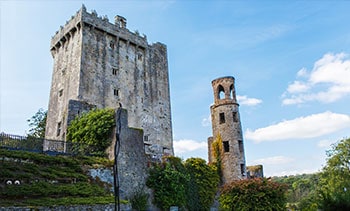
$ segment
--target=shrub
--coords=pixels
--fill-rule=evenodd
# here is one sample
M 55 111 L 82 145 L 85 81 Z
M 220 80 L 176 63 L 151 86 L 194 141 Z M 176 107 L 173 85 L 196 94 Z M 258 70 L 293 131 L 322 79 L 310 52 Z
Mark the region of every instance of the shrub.
M 105 109 L 95 109 L 81 115 L 75 118 L 71 123 L 68 128 L 67 139 L 73 143 L 78 143 L 78 145 L 73 145 L 77 148 L 73 150 L 81 154 L 90 154 L 100 156 L 104 156 L 106 148 L 110 145 L 112 140 L 111 137 L 112 130 L 115 125 L 115 120 L 114 118 L 115 110 L 108 108 Z
M 229 184 L 224 186 L 221 191 L 221 194 L 219 199 L 220 203 L 220 207 L 224 210 L 256 210 L 254 211 L 263 210 L 285 210 L 286 200 L 286 186 L 279 183 L 273 182 L 266 179 L 252 179 L 248 180 L 243 180 L 235 181 Z
M 207 165 L 205 160 L 198 158 L 190 158 L 185 161 L 185 166 L 186 170 L 190 177 L 190 180 L 188 185 L 187 202 L 187 208 L 190 210 L 208 210 L 213 203 L 220 179 L 218 173 L 217 175 L 217 170 L 216 166 L 212 165 Z

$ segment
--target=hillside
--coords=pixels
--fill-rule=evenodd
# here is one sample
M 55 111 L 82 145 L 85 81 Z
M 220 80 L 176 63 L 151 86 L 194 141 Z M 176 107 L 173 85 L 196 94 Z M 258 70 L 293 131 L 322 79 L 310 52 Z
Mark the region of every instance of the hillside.
M 101 181 L 97 178 L 96 180 L 87 175 L 87 171 L 92 168 L 99 167 L 109 167 L 113 164 L 106 159 L 86 157 L 51 156 L 43 154 L 19 151 L 13 151 L 0 149 L 0 206 L 4 207 L 9 206 L 44 206 L 84 204 L 103 204 L 114 203 L 114 198 L 111 192 L 111 186 Z

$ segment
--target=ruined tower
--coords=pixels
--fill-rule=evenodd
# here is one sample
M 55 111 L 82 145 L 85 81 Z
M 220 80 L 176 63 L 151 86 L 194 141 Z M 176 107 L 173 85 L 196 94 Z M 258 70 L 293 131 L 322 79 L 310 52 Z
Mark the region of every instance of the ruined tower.
M 160 149 L 161 153 L 173 154 L 172 131 L 168 72 L 167 47 L 161 43 L 149 44 L 145 35 L 140 36 L 138 32 L 131 32 L 126 27 L 127 21 L 124 17 L 116 16 L 114 24 L 110 23 L 107 17 L 99 17 L 95 11 L 88 13 L 84 5 L 80 10 L 63 26 L 56 33 L 52 38 L 50 49 L 54 60 L 46 129 L 46 139 L 65 140 L 68 125 L 76 116 L 93 108 L 118 108 L 120 103 L 128 112 L 128 122 L 130 127 L 143 129 L 145 148 L 154 149 Z
M 220 155 L 221 157 L 221 162 L 222 180 L 224 184 L 241 179 L 246 178 L 245 156 L 244 151 L 243 139 L 239 111 L 238 109 L 239 105 L 236 100 L 235 85 L 234 86 L 235 81 L 234 77 L 229 76 L 218 78 L 212 81 L 212 85 L 214 94 L 214 104 L 210 106 L 213 137 L 208 137 L 208 152 L 209 162 L 213 162 L 217 161 L 213 151 L 213 141 L 220 140 L 222 148 Z

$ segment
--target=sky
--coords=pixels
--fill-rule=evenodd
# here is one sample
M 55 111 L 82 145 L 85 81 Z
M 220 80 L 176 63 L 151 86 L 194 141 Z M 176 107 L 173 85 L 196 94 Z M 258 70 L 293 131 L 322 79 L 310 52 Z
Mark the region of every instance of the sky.
M 107 16 L 112 23 L 116 14 L 127 18 L 127 28 L 147 35 L 148 43 L 162 42 L 167 45 L 168 55 L 171 104 L 175 155 L 185 159 L 192 157 L 207 159 L 207 138 L 212 136 L 210 117 L 210 106 L 214 101 L 211 81 L 219 77 L 228 76 L 235 76 L 235 84 L 244 138 L 246 165 L 264 164 L 264 176 L 282 176 L 318 172 L 326 163 L 326 151 L 331 149 L 331 145 L 342 139 L 350 137 L 350 26 L 350 1 L 219 1 L 91 1 L 8 1 L 0 0 L 0 132 L 25 135 L 29 129 L 27 120 L 41 108 L 47 110 L 53 62 L 49 49 L 51 38 L 60 27 L 66 23 L 84 4 L 89 12 L 95 9 L 99 16 Z

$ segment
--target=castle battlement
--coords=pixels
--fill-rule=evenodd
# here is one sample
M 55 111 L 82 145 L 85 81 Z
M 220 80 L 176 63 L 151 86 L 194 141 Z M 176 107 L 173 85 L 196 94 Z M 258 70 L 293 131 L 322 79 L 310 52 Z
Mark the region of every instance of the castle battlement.
M 132 32 L 125 27 L 127 22 L 125 18 L 119 15 L 115 16 L 115 24 L 110 23 L 107 16 L 99 17 L 96 11 L 90 13 L 86 11 L 86 7 L 83 5 L 80 10 L 76 12 L 66 24 L 59 29 L 52 38 L 50 48 L 51 52 L 53 53 L 66 43 L 76 32 L 80 32 L 81 27 L 86 27 L 106 33 L 113 37 L 117 40 L 123 40 L 129 44 L 136 46 L 142 49 L 146 49 L 148 45 L 146 35 L 140 36 L 139 32 Z

